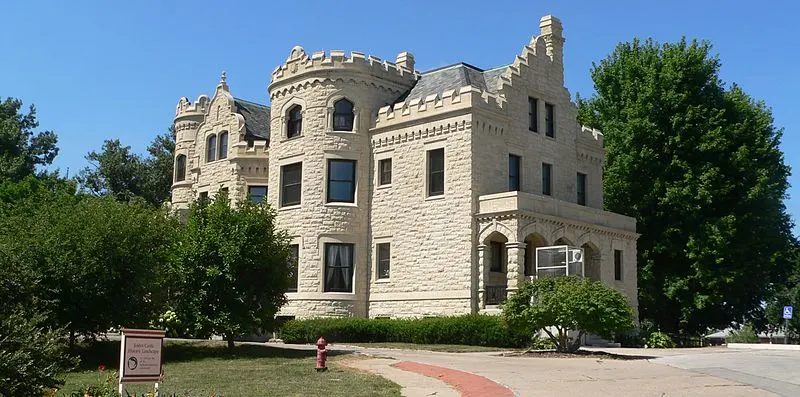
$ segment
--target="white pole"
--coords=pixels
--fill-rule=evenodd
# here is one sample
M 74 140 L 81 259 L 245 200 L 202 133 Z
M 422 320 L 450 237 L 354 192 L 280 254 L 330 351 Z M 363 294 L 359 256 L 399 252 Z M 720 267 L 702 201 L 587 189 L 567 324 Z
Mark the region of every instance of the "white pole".
M 154 395 L 154 397 L 159 397 L 159 384 L 157 381 L 155 384 Z
M 125 386 L 123 382 L 120 382 L 119 385 L 119 396 L 121 397 L 125 397 Z

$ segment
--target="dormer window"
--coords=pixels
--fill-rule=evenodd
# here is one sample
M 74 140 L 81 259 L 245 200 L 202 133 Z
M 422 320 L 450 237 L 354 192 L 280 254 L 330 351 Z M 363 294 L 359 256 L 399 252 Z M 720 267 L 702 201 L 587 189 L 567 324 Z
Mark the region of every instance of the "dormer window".
M 212 135 L 207 138 L 207 143 L 206 150 L 207 148 L 207 153 L 206 162 L 212 162 L 216 160 L 217 143 L 217 139 L 216 135 Z
M 287 130 L 287 138 L 293 138 L 301 135 L 302 131 L 302 108 L 300 105 L 296 105 L 289 109 L 288 113 Z
M 225 159 L 227 158 L 228 150 L 228 136 L 229 136 L 228 132 L 222 132 L 219 136 L 219 144 L 218 159 Z
M 353 103 L 348 100 L 343 98 L 334 103 L 334 108 L 333 127 L 334 131 L 352 131 L 354 122 L 354 113 L 353 111 L 354 107 Z

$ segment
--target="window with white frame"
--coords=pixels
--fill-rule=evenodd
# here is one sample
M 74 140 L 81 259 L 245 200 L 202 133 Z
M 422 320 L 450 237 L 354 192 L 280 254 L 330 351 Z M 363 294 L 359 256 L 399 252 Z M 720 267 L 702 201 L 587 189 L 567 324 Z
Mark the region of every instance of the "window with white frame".
M 390 243 L 380 243 L 376 245 L 376 250 L 377 264 L 376 268 L 377 274 L 377 279 L 388 279 L 390 276 Z
M 379 177 L 379 181 L 378 185 L 387 185 L 392 183 L 392 160 L 393 159 L 389 158 L 379 160 L 379 171 L 378 169 Z
M 428 178 L 428 196 L 444 195 L 445 185 L 444 149 L 441 148 L 428 151 L 428 170 L 427 174 Z
M 281 196 L 280 198 L 281 206 L 301 205 L 302 172 L 302 163 L 297 163 L 285 165 L 281 167 Z
M 324 256 L 325 265 L 324 280 L 324 292 L 353 292 L 353 281 L 354 261 L 353 256 L 354 248 L 354 244 L 342 243 L 325 243 L 324 248 L 325 249 Z

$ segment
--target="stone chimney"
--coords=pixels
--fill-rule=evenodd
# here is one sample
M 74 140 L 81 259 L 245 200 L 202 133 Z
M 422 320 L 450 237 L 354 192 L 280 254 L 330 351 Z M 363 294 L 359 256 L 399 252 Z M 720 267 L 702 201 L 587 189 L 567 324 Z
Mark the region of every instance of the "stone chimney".
M 565 40 L 563 36 L 563 28 L 559 19 L 551 15 L 546 15 L 540 19 L 540 36 L 544 38 L 548 56 L 550 57 L 554 64 L 553 66 L 559 69 L 561 74 L 561 81 L 563 85 L 563 47 Z
M 414 56 L 409 52 L 402 52 L 397 55 L 395 63 L 397 67 L 413 72 L 414 71 L 415 63 Z

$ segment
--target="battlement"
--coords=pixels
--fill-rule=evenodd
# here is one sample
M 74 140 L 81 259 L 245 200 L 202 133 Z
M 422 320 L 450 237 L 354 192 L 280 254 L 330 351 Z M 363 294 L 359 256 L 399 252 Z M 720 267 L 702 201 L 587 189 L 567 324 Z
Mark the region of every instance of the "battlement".
M 343 50 L 332 50 L 328 53 L 321 51 L 315 52 L 309 57 L 301 46 L 295 46 L 284 64 L 277 67 L 272 73 L 270 88 L 293 77 L 321 71 L 328 71 L 334 69 L 351 71 L 385 79 L 404 86 L 411 86 L 419 75 L 414 68 L 414 56 L 407 52 L 400 53 L 395 63 L 382 60 L 377 57 L 354 51 L 347 56 Z
M 176 119 L 189 116 L 202 116 L 208 113 L 210 101 L 207 95 L 200 95 L 197 100 L 193 103 L 186 97 L 181 97 L 176 107 Z
M 500 108 L 502 100 L 497 95 L 470 85 L 455 89 L 451 89 L 438 94 L 429 95 L 424 98 L 412 98 L 392 105 L 381 107 L 378 112 L 375 128 L 380 128 L 405 122 L 409 120 L 419 119 L 465 108 L 486 107 L 496 110 Z

